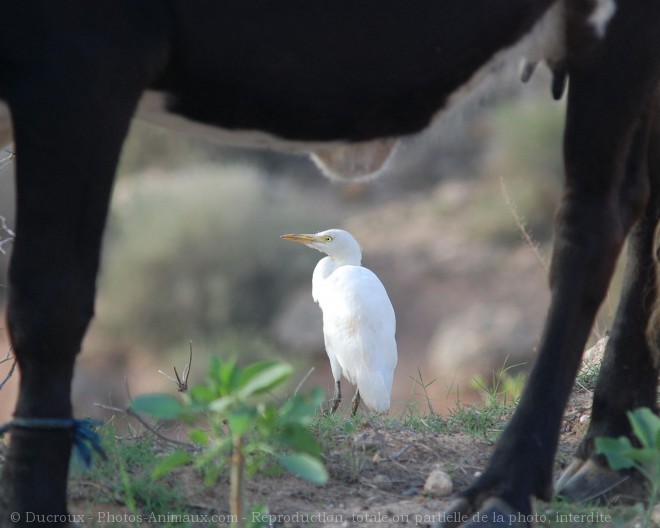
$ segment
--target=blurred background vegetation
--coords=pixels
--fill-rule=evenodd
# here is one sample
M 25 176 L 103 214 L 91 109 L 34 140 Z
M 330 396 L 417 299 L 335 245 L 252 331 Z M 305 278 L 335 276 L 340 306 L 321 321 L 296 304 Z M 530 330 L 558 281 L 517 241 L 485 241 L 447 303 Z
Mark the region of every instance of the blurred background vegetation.
M 324 179 L 306 157 L 222 147 L 136 121 L 124 150 L 107 231 L 96 318 L 81 356 L 75 385 L 76 403 L 81 414 L 97 414 L 92 402 L 124 402 L 124 376 L 128 376 L 132 392 L 175 389 L 156 370 L 184 369 L 190 339 L 195 351 L 190 383 L 201 377 L 211 355 L 234 356 L 243 362 L 261 357 L 281 357 L 297 363 L 300 380 L 311 365 L 318 368 L 307 384 L 319 383 L 330 391 L 332 383 L 323 349 L 320 312 L 311 299 L 311 273 L 320 253 L 280 241 L 279 235 L 289 232 L 312 232 L 333 227 L 349 228 L 361 242 L 365 253 L 364 264 L 381 276 L 393 299 L 398 318 L 399 366 L 395 375 L 395 399 L 402 407 L 427 396 L 418 394 L 417 372 L 425 372 L 425 382 L 436 379 L 430 393 L 439 412 L 454 404 L 459 390 L 461 399 L 468 399 L 473 377 L 490 378 L 491 370 L 532 359 L 547 301 L 544 261 L 549 261 L 552 220 L 562 186 L 561 139 L 563 104 L 550 100 L 547 78 L 542 77 L 531 87 L 508 86 L 447 119 L 422 136 L 406 140 L 383 178 L 367 183 L 334 184 Z M 11 169 L 0 172 L 0 214 L 13 218 Z M 540 249 L 540 258 L 522 238 L 521 222 Z M 0 278 L 5 276 L 8 257 L 0 255 Z M 12 389 L 6 387 L 0 399 L 7 402 Z M 605 308 L 605 328 L 613 307 Z M 0 412 L 8 416 L 10 405 L 4 405 Z M 471 367 L 460 362 L 469 357 Z M 0 303 L 7 290 L 1 287 Z

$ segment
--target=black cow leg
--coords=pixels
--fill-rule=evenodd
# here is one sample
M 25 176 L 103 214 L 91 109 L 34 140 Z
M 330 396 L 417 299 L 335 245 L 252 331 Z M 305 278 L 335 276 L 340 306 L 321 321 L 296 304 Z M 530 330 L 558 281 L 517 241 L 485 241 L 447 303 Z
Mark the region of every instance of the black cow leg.
M 12 114 L 17 160 L 17 205 L 16 234 L 10 266 L 7 317 L 8 328 L 21 377 L 11 441 L 0 479 L 0 528 L 41 525 L 67 526 L 66 511 L 66 485 L 73 432 L 72 426 L 61 426 L 72 418 L 71 385 L 75 359 L 94 309 L 95 286 L 102 237 L 117 159 L 139 96 L 166 58 L 166 30 L 160 6 L 144 1 L 134 10 L 130 2 L 101 4 L 78 3 L 71 9 L 25 9 L 18 4 L 7 4 L 12 25 L 6 37 L 22 44 L 12 47 L 11 59 L 2 63 L 2 90 Z
M 446 513 L 448 527 L 459 524 L 472 527 L 531 525 L 532 498 L 550 500 L 553 494 L 552 463 L 559 439 L 561 420 L 593 321 L 608 288 L 609 282 L 627 233 L 643 211 L 649 196 L 648 180 L 643 162 L 637 171 L 627 163 L 633 153 L 645 152 L 648 139 L 648 113 L 658 72 L 652 52 L 639 56 L 631 63 L 617 42 L 625 41 L 634 46 L 637 38 L 654 40 L 657 31 L 644 25 L 642 11 L 626 13 L 641 23 L 634 27 L 619 23 L 616 17 L 608 27 L 607 41 L 599 43 L 593 35 L 583 35 L 588 25 L 573 19 L 575 26 L 569 26 L 569 49 L 585 49 L 584 38 L 594 39 L 593 47 L 583 54 L 569 54 L 570 87 L 564 143 L 566 190 L 557 216 L 555 242 L 550 277 L 551 303 L 539 349 L 539 355 L 531 372 L 517 409 L 504 433 L 501 435 L 489 464 L 476 482 L 461 494 L 460 500 Z M 621 20 L 626 18 L 624 11 L 635 11 L 641 7 L 620 4 Z
M 655 237 L 656 227 L 660 218 L 660 116 L 658 110 L 660 99 L 656 97 L 656 106 L 648 154 L 648 169 L 651 186 L 651 198 L 644 214 L 633 229 L 629 238 L 623 290 L 595 389 L 590 426 L 573 462 L 557 483 L 557 493 L 570 500 L 579 501 L 602 499 L 637 499 L 645 492 L 644 479 L 638 474 L 609 471 L 602 457 L 597 457 L 594 452 L 594 439 L 601 436 L 615 437 L 632 435 L 626 413 L 639 407 L 648 407 L 657 411 L 658 361 L 656 352 L 658 345 L 657 279 Z M 653 324 L 649 329 L 650 345 L 646 335 L 649 321 Z
M 37 522 L 53 526 L 67 525 L 66 486 L 73 431 L 72 426 L 35 426 L 36 418 L 53 424 L 56 418 L 65 423 L 73 417 L 70 394 L 75 358 L 92 315 L 101 241 L 117 159 L 139 91 L 134 90 L 134 98 L 88 97 L 93 89 L 77 92 L 79 79 L 74 74 L 70 90 L 57 86 L 53 90 L 35 89 L 25 83 L 9 99 L 14 125 L 17 162 L 17 207 L 16 234 L 9 274 L 8 329 L 20 370 L 20 385 L 15 417 L 18 423 L 11 429 L 11 441 L 0 481 L 0 527 L 32 526 Z M 38 83 L 59 83 L 56 71 L 44 80 L 34 79 Z

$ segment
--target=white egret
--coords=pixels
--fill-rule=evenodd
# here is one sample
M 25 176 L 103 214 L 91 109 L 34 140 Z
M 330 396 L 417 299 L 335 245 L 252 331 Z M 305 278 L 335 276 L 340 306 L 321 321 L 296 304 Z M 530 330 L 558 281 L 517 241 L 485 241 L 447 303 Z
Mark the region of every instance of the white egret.
M 281 235 L 282 239 L 299 242 L 328 255 L 319 261 L 313 272 L 312 285 L 313 297 L 322 310 L 325 347 L 330 361 L 335 384 L 335 391 L 331 412 L 335 413 L 341 401 L 341 388 L 340 381 L 343 374 L 357 389 L 352 404 L 352 415 L 356 413 L 361 397 L 369 409 L 381 412 L 389 410 L 394 369 L 397 363 L 397 347 L 395 339 L 396 324 L 394 310 L 383 284 L 373 272 L 361 266 L 361 248 L 352 235 L 345 230 L 331 229 L 315 234 L 293 234 Z

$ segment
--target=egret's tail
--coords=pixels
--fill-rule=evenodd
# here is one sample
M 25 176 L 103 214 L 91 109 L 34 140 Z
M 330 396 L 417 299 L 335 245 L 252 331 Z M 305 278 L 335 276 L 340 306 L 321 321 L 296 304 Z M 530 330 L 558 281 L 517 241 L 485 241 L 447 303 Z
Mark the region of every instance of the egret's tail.
M 381 372 L 367 371 L 360 371 L 357 376 L 357 387 L 360 393 L 361 398 L 369 409 L 380 412 L 384 412 L 388 410 L 390 406 L 391 384 L 387 384 Z

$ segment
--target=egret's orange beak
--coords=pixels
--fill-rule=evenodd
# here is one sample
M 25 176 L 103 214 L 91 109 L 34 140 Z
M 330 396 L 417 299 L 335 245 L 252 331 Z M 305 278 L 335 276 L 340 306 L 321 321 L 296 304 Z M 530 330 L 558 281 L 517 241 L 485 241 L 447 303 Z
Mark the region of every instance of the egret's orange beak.
M 286 235 L 281 235 L 280 239 L 287 240 L 297 242 L 304 244 L 308 244 L 313 243 L 318 241 L 316 235 L 306 234 L 284 234 Z

